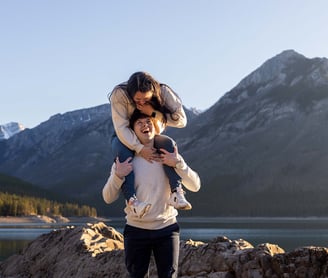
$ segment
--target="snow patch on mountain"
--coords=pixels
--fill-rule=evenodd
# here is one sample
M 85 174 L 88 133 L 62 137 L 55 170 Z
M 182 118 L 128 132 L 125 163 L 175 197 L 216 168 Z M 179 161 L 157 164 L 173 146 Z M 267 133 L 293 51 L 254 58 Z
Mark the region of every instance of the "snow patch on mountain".
M 0 140 L 4 140 L 8 139 L 14 135 L 24 130 L 25 128 L 22 124 L 15 122 L 11 122 L 6 124 L 0 125 Z

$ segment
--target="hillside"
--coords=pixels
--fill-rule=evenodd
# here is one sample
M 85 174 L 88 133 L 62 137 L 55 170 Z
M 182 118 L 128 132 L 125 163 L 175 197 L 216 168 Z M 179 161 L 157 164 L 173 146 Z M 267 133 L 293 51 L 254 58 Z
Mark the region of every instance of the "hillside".
M 328 133 L 326 127 L 328 112 L 328 59 L 308 59 L 293 51 L 286 51 L 269 60 L 243 80 L 210 109 L 199 116 L 193 124 L 187 127 L 185 135 L 178 141 L 186 156 L 200 173 L 207 192 L 196 196 L 194 202 L 210 214 L 231 215 L 279 215 L 283 216 L 294 215 L 310 216 L 315 215 L 327 215 L 328 211 L 325 199 L 328 193 L 326 182 L 328 175 L 326 168 L 328 157 Z M 216 204 L 214 210 L 212 203 Z
M 211 216 L 215 215 L 232 216 L 328 216 L 326 201 L 328 173 L 325 169 L 328 161 L 328 132 L 326 126 L 328 115 L 328 62 L 326 58 L 318 58 L 310 59 L 292 50 L 287 50 L 269 59 L 242 80 L 209 109 L 198 115 L 187 109 L 189 120 L 187 127 L 183 129 L 168 129 L 167 133 L 177 140 L 180 151 L 192 168 L 198 172 L 202 181 L 202 189 L 197 193 L 188 193 L 188 198 L 193 204 L 193 210 L 180 215 L 197 216 Z M 97 206 L 100 215 L 105 214 L 111 216 L 122 215 L 123 200 L 109 206 L 104 204 L 101 195 L 102 188 L 107 178 L 113 158 L 110 146 L 110 139 L 113 132 L 109 104 L 56 115 L 33 129 L 24 131 L 10 139 L 0 142 L 0 171 L 42 186 L 53 192 Z
M 33 197 L 45 198 L 50 199 L 64 200 L 67 201 L 67 199 L 65 200 L 63 196 L 58 196 L 51 192 L 32 184 L 17 178 L 3 174 L 0 173 L 0 192 L 8 193 L 11 194 L 22 195 Z
M 81 204 L 70 202 L 62 196 L 59 196 L 52 193 L 41 188 L 16 178 L 11 177 L 6 175 L 0 174 L 0 216 L 27 216 L 31 215 L 70 216 L 89 216 L 94 217 L 98 215 L 94 208 Z

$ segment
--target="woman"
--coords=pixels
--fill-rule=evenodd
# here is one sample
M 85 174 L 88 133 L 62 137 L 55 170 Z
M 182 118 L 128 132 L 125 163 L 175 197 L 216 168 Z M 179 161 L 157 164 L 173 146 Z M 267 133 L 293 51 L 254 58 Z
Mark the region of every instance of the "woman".
M 145 72 L 137 72 L 131 75 L 127 82 L 117 85 L 109 96 L 111 106 L 112 120 L 116 135 L 112 140 L 112 149 L 115 157 L 119 157 L 119 161 L 125 161 L 128 157 L 133 157 L 135 153 L 140 155 L 145 159 L 151 162 L 156 160 L 159 156 L 156 150 L 162 148 L 172 153 L 176 143 L 169 137 L 162 135 L 156 137 L 153 148 L 144 146 L 138 139 L 133 131 L 129 126 L 129 120 L 135 109 L 153 118 L 156 132 L 157 135 L 164 131 L 166 126 L 181 128 L 186 126 L 187 120 L 180 98 L 167 85 L 161 84 L 157 81 L 149 74 Z M 143 217 L 152 205 L 136 198 L 134 186 L 134 175 L 133 170 L 125 179 L 122 189 L 123 194 L 128 204 L 131 208 L 139 217 Z M 181 179 L 172 167 L 166 166 L 164 168 L 166 174 L 169 179 L 172 194 L 169 203 L 178 209 L 191 209 L 191 205 L 185 198 L 181 188 Z
M 127 269 L 131 277 L 135 278 L 144 277 L 147 272 L 150 261 L 151 254 L 154 254 L 158 275 L 159 278 L 177 277 L 178 269 L 179 243 L 179 226 L 176 219 L 177 211 L 173 206 L 167 205 L 170 198 L 170 186 L 165 174 L 163 165 L 172 166 L 182 179 L 183 185 L 188 189 L 195 192 L 200 189 L 200 180 L 198 174 L 187 165 L 175 147 L 174 151 L 171 153 L 161 148 L 160 161 L 150 162 L 137 153 L 131 163 L 129 158 L 121 163 L 118 161 L 112 165 L 111 173 L 104 187 L 102 192 L 105 202 L 109 204 L 118 199 L 120 191 L 126 177 L 134 166 L 135 178 L 136 196 L 146 201 L 154 204 L 143 218 L 140 218 L 131 211 L 128 205 L 125 209 L 127 223 L 124 229 L 124 238 L 125 260 Z M 156 136 L 155 133 L 154 119 L 136 110 L 131 117 L 131 126 L 140 142 L 146 147 L 153 148 Z

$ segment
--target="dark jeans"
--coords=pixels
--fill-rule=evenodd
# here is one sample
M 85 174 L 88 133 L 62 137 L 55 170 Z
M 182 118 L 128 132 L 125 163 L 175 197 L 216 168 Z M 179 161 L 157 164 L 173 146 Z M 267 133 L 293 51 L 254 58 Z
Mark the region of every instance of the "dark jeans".
M 148 270 L 149 265 L 152 252 L 153 252 L 159 278 L 177 277 L 178 271 L 179 246 L 180 236 L 180 230 L 179 225 L 176 223 L 159 230 L 147 230 L 126 225 L 123 233 L 124 237 L 125 263 L 128 271 L 131 278 L 144 278 Z
M 127 147 L 119 140 L 117 136 L 114 136 L 112 140 L 112 149 L 114 156 L 115 160 L 117 156 L 120 162 L 124 161 L 129 157 L 134 157 L 134 152 Z M 156 135 L 154 139 L 154 147 L 159 151 L 160 148 L 166 149 L 169 152 L 173 152 L 176 145 L 175 141 L 169 137 L 165 135 Z M 134 175 L 133 170 L 130 174 L 125 177 L 125 181 L 121 187 L 124 197 L 127 201 L 135 195 L 134 179 Z M 177 187 L 181 185 L 181 178 L 172 167 L 166 165 L 162 165 L 164 166 L 164 170 L 169 180 L 170 188 L 173 193 Z

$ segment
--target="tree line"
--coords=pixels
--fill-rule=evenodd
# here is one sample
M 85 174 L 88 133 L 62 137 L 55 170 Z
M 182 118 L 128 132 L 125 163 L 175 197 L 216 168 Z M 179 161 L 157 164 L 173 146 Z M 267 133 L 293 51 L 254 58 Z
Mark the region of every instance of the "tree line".
M 95 208 L 85 205 L 80 205 L 72 203 L 60 203 L 56 201 L 52 201 L 44 198 L 33 197 L 29 196 L 22 196 L 5 192 L 0 192 L 0 216 L 23 216 L 36 215 L 59 216 L 69 217 L 74 216 L 95 217 L 97 216 L 97 212 Z

